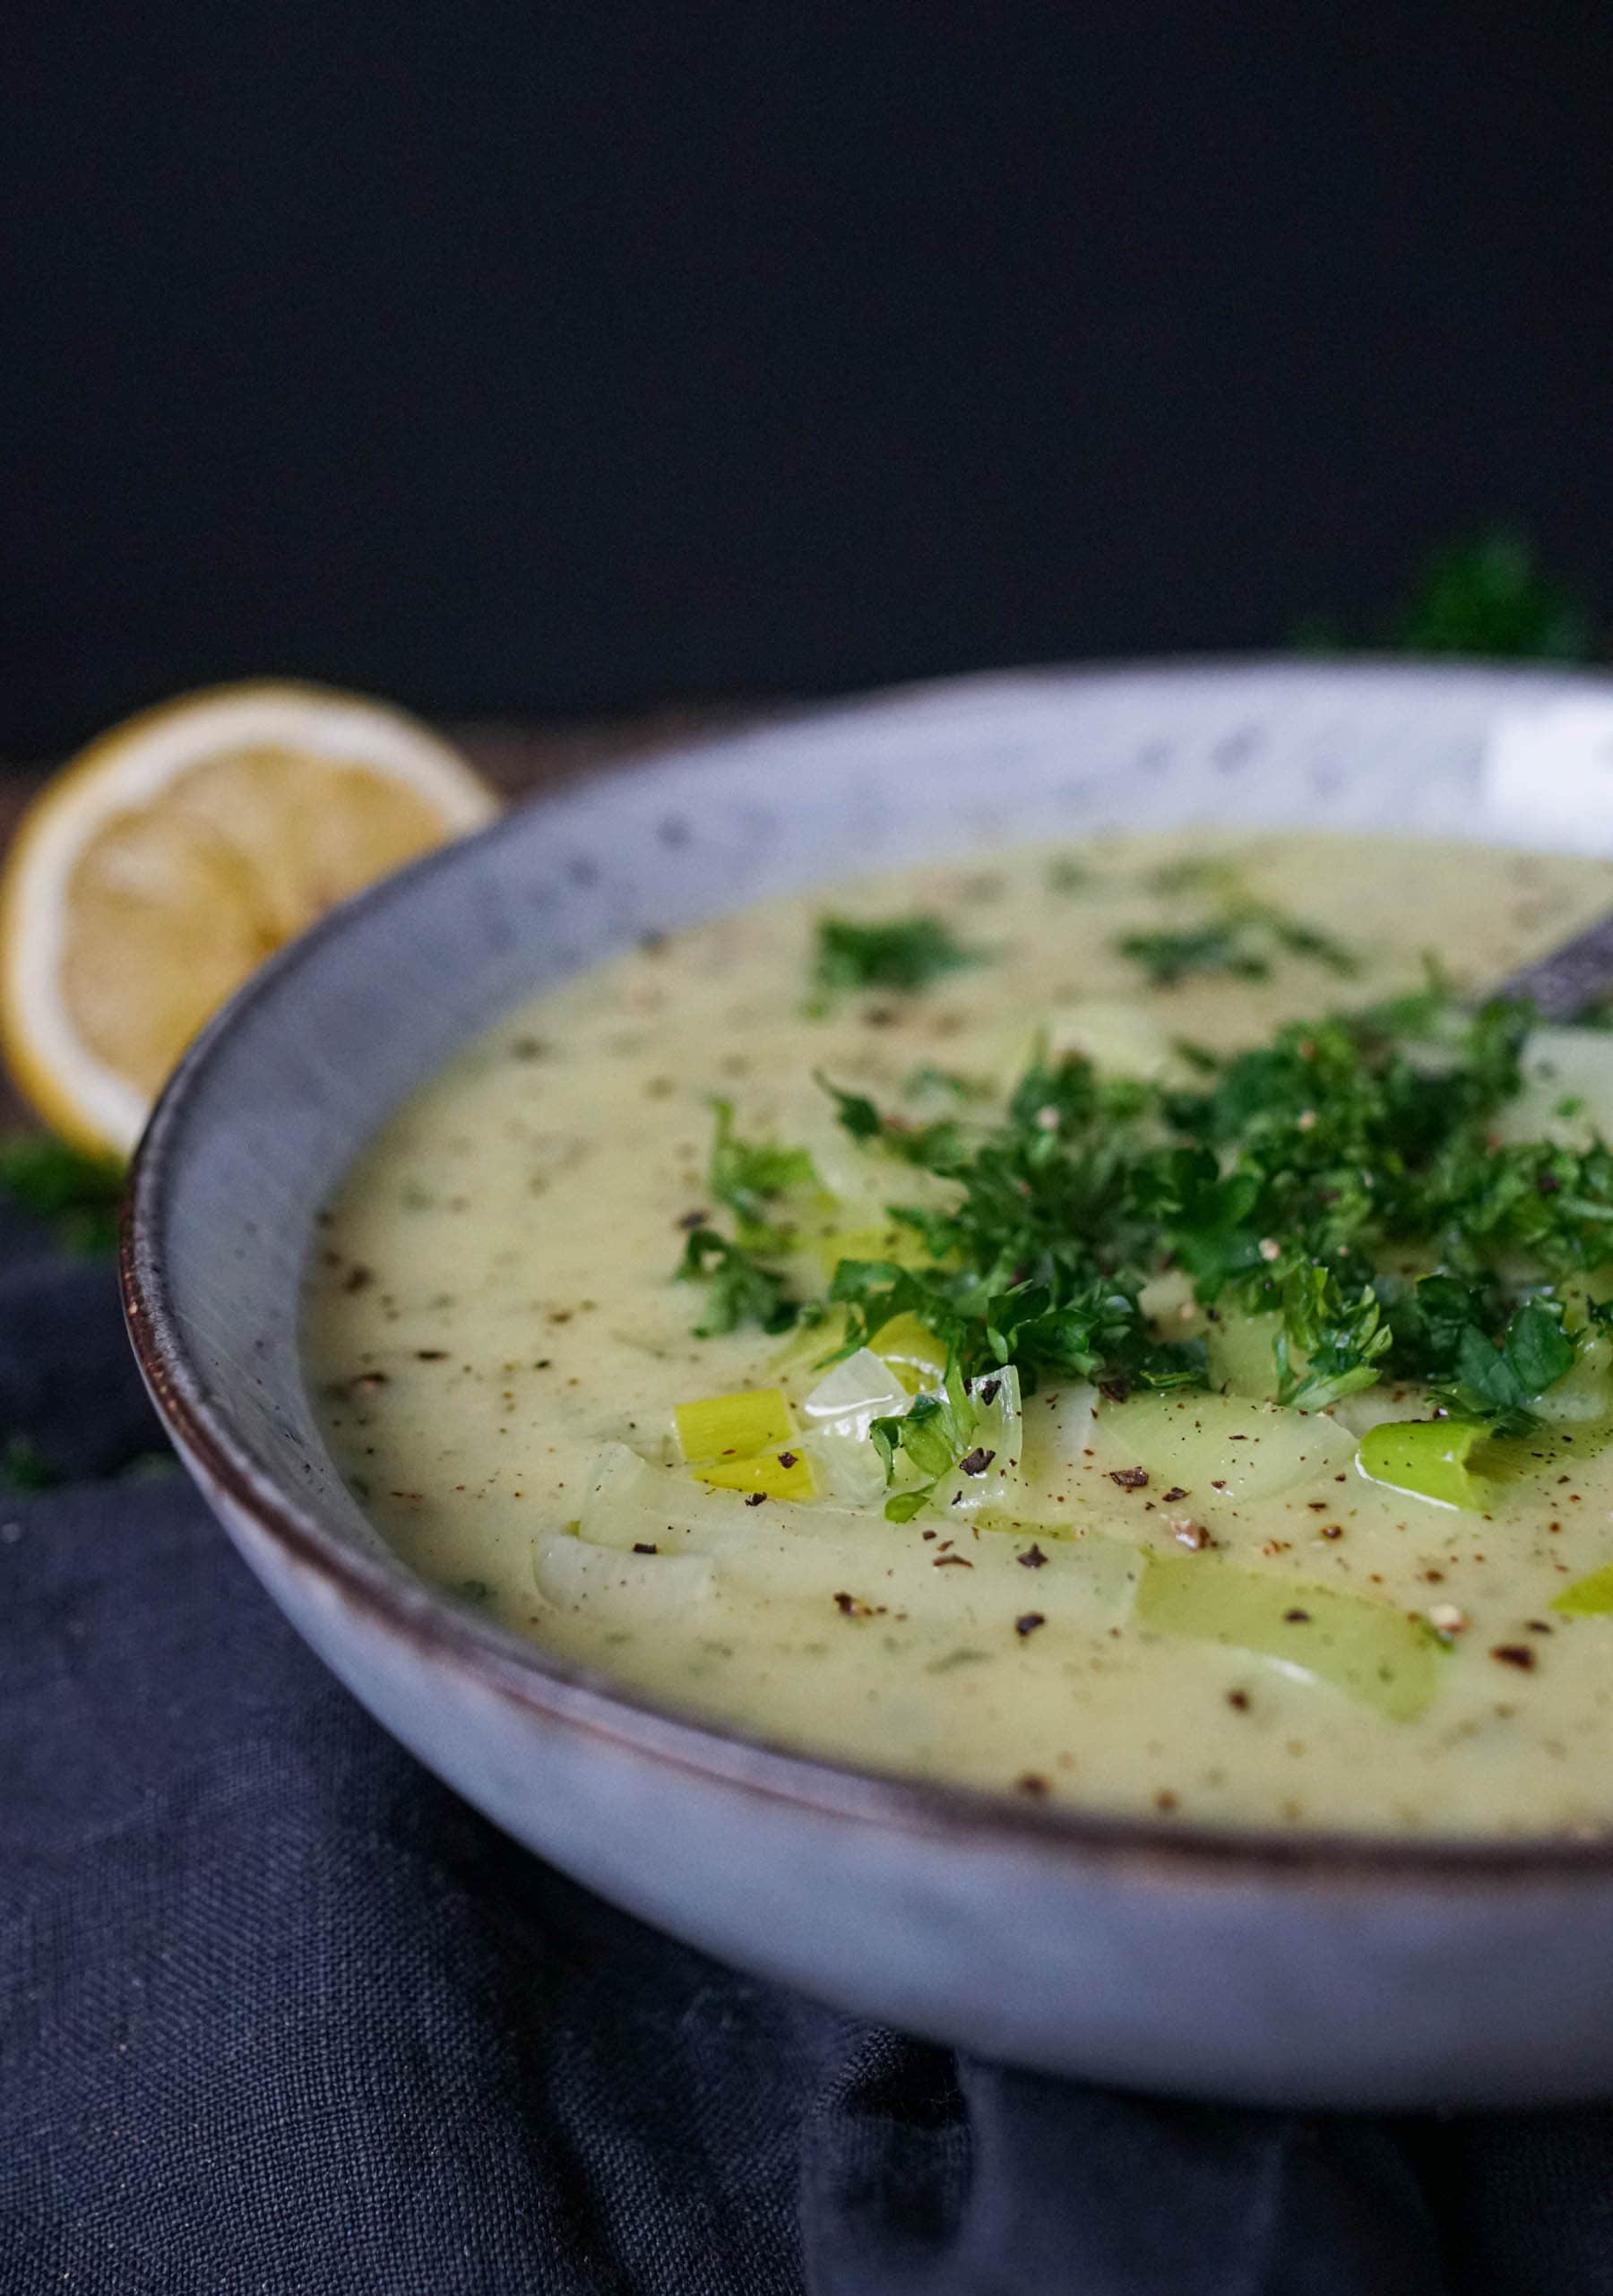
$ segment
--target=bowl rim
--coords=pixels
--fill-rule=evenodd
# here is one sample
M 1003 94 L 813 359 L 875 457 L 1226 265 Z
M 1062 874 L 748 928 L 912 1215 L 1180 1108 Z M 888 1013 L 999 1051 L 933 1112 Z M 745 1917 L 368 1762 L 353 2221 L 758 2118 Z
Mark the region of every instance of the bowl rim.
M 1613 1831 L 1602 1835 L 1410 1835 L 1216 1825 L 1108 1812 L 844 1764 L 755 1733 L 678 1714 L 470 1610 L 392 1558 L 368 1553 L 335 1532 L 262 1463 L 192 1359 L 171 1298 L 160 1240 L 170 1197 L 182 1181 L 187 1124 L 198 1091 L 231 1040 L 262 1005 L 291 991 L 299 974 L 361 925 L 410 906 L 418 883 L 470 867 L 484 844 L 530 833 L 530 824 L 574 795 L 656 779 L 665 769 L 720 764 L 756 736 L 971 688 L 1098 684 L 1109 678 L 1302 671 L 1306 665 L 1282 657 L 1174 658 L 986 673 L 918 683 L 785 712 L 634 760 L 583 773 L 519 802 L 485 828 L 442 846 L 330 911 L 260 967 L 192 1042 L 160 1095 L 133 1159 L 120 1222 L 118 1282 L 135 1360 L 160 1418 L 192 1468 L 246 1517 L 288 1565 L 422 1658 L 465 1674 L 540 1722 L 611 1740 L 621 1751 L 692 1772 L 712 1784 L 837 1818 L 1095 1867 L 1144 1869 L 1152 1878 L 1199 1885 L 1472 1889 L 1500 1883 L 1605 1885 L 1613 1880 Z M 1537 679 L 1610 694 L 1613 682 L 1551 667 L 1458 666 L 1366 656 L 1324 666 L 1328 676 L 1464 681 L 1525 688 Z

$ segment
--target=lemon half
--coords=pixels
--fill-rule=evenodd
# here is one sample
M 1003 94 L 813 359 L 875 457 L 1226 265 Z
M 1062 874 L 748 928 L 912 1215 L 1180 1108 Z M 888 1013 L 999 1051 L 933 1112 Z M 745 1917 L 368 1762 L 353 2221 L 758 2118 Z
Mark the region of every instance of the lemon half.
M 311 686 L 264 682 L 210 688 L 143 712 L 101 737 L 48 783 L 21 822 L 0 885 L 0 1043 L 19 1087 L 55 1132 L 87 1149 L 126 1154 L 138 1137 L 154 1098 L 193 1035 L 263 959 L 336 902 L 443 841 L 486 822 L 497 800 L 457 752 L 407 714 L 367 698 Z

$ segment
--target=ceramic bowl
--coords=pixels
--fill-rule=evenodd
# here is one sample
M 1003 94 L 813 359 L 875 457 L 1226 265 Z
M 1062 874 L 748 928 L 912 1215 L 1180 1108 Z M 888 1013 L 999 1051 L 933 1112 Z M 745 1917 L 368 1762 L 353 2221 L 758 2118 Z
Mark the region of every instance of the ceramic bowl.
M 127 1316 L 146 1381 L 184 1460 L 249 1565 L 307 1641 L 392 1734 L 514 1837 L 625 1907 L 726 1959 L 866 2015 L 1016 2062 L 1114 2082 L 1277 2102 L 1396 2106 L 1569 2099 L 1613 2087 L 1613 1844 L 1419 1843 L 1238 1834 L 1083 1816 L 849 1770 L 658 1711 L 439 1597 L 383 1546 L 332 1465 L 310 1407 L 298 1352 L 299 1294 L 316 1212 L 379 1122 L 460 1044 L 517 1000 L 642 936 L 856 867 L 1116 824 L 1303 823 L 1526 838 L 1529 825 L 1485 768 L 1496 722 L 1613 689 L 1564 677 L 1410 668 L 1260 665 L 1124 669 L 962 681 L 797 720 L 547 798 L 342 908 L 266 968 L 192 1049 L 161 1101 L 138 1158 L 125 1252 Z

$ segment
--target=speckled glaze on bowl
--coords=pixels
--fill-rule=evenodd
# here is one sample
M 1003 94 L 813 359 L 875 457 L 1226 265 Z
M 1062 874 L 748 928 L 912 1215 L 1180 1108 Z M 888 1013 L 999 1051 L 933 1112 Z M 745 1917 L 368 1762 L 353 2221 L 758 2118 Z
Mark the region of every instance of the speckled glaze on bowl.
M 866 2015 L 1022 2063 L 1129 2084 L 1278 2102 L 1399 2106 L 1571 2099 L 1613 2090 L 1613 1844 L 1451 1844 L 1221 1834 L 1065 1813 L 843 1769 L 660 1713 L 434 1594 L 385 1549 L 334 1472 L 312 1417 L 298 1355 L 298 1297 L 316 1210 L 378 1122 L 453 1049 L 516 1000 L 642 935 L 849 870 L 1014 839 L 1128 824 L 1306 823 L 1519 837 L 1487 813 L 1480 755 L 1495 716 L 1603 686 L 1567 677 L 1408 668 L 1206 665 L 978 679 L 881 697 L 595 781 L 533 806 L 348 905 L 271 964 L 193 1048 L 160 1102 L 137 1161 L 124 1249 L 126 1309 L 142 1369 L 177 1445 L 230 1536 L 289 1619 L 391 1732 L 512 1834 L 616 1901 L 721 1956 Z

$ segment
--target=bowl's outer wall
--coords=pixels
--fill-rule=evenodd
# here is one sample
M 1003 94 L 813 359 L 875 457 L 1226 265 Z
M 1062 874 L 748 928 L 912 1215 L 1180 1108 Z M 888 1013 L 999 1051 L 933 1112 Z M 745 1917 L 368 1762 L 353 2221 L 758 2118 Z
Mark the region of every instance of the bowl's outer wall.
M 190 1055 L 151 1127 L 137 1176 L 130 1262 L 136 1340 L 157 1399 L 228 1530 L 290 1618 L 383 1723 L 512 1834 L 615 1899 L 720 1955 L 869 2015 L 1026 2063 L 1186 2091 L 1341 2105 L 1502 2102 L 1596 2094 L 1613 2085 L 1613 1861 L 1452 1870 L 1229 1853 L 1194 1862 L 1143 1827 L 1126 1845 L 998 1821 L 976 1800 L 838 1791 L 836 1773 L 662 1725 L 571 1676 L 494 1631 L 444 1630 L 444 1608 L 390 1557 L 337 1475 L 314 1423 L 298 1352 L 301 1283 L 316 1212 L 377 1123 L 455 1048 L 531 990 L 650 932 L 857 867 L 1104 826 L 1283 822 L 1516 837 L 1516 824 L 1486 822 L 1479 764 L 1497 711 L 1536 706 L 1590 681 L 1517 674 L 1285 667 L 1108 672 L 965 682 L 780 728 L 548 800 L 366 897 L 273 966 Z

